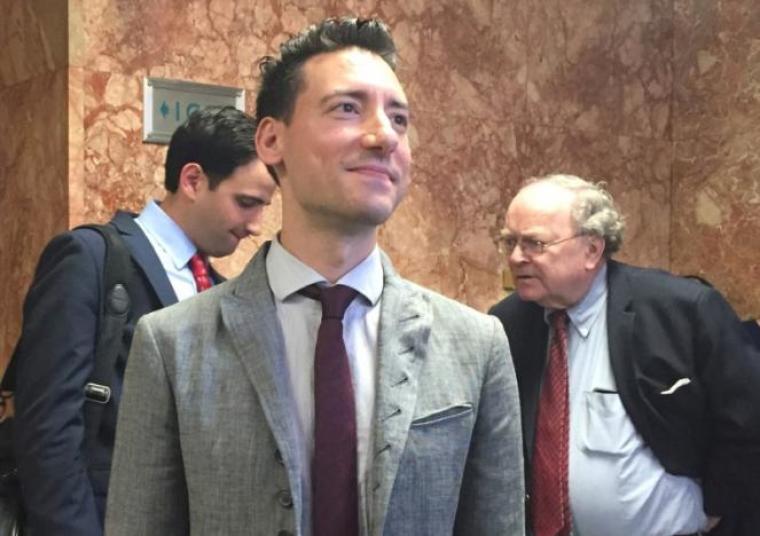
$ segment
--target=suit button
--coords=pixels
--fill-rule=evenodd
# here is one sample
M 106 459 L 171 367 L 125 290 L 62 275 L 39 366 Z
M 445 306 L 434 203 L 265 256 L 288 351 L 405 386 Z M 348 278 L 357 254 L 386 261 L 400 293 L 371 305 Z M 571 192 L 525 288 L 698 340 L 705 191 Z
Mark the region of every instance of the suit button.
M 284 508 L 289 509 L 293 507 L 293 503 L 292 496 L 289 491 L 285 490 L 280 490 L 277 494 L 277 500 L 278 504 Z
M 274 453 L 274 457 L 276 462 L 281 465 L 284 465 L 284 461 L 280 450 L 276 449 Z

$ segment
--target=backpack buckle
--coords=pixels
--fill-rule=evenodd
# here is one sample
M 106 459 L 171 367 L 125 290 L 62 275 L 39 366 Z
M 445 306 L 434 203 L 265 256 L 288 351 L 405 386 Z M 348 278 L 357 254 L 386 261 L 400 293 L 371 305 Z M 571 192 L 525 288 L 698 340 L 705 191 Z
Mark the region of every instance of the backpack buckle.
M 85 386 L 84 390 L 86 399 L 99 404 L 107 404 L 111 397 L 111 391 L 110 387 L 91 382 L 88 382 Z

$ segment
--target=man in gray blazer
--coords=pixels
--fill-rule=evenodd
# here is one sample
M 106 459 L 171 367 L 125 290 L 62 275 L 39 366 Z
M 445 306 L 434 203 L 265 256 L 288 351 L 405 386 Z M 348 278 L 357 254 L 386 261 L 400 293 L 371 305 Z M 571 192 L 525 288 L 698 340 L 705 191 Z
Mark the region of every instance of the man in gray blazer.
M 408 190 L 410 161 L 408 101 L 395 73 L 395 47 L 386 27 L 377 20 L 328 19 L 283 43 L 280 56 L 262 62 L 262 85 L 257 99 L 258 123 L 256 142 L 259 155 L 282 186 L 283 226 L 277 238 L 263 247 L 239 277 L 141 321 L 135 334 L 119 418 L 106 524 L 107 535 L 213 535 L 264 534 L 329 536 L 380 535 L 523 535 L 524 527 L 521 430 L 516 383 L 508 344 L 499 322 L 401 278 L 377 246 L 377 228 L 391 215 Z M 324 413 L 325 398 L 346 387 L 323 389 L 320 357 L 324 324 L 320 304 L 301 290 L 315 285 L 322 295 L 339 286 L 356 293 L 341 323 L 348 382 L 349 407 Z M 326 426 L 347 434 L 324 449 Z M 335 470 L 325 478 L 325 458 Z M 349 454 L 335 457 L 349 442 Z

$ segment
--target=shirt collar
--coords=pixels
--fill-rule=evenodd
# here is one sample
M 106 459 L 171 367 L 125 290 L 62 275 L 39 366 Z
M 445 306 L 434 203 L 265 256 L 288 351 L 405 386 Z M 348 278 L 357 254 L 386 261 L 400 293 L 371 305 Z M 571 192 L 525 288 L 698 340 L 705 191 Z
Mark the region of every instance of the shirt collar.
M 167 215 L 157 202 L 150 200 L 136 219 L 143 229 L 151 233 L 156 240 L 159 247 L 168 254 L 177 270 L 184 268 L 190 259 L 197 251 L 196 247 L 177 223 Z
M 570 322 L 581 336 L 585 339 L 589 334 L 594 321 L 599 313 L 603 310 L 606 303 L 607 291 L 607 264 L 605 262 L 595 276 L 590 288 L 581 301 L 566 310 Z M 554 311 L 546 308 L 544 316 L 547 323 L 549 314 Z
M 272 291 L 277 300 L 284 301 L 306 286 L 316 283 L 325 285 L 329 284 L 325 278 L 315 270 L 298 259 L 281 245 L 279 238 L 275 237 L 272 241 L 266 260 L 266 268 L 269 281 Z M 356 290 L 365 297 L 367 301 L 374 306 L 381 297 L 383 286 L 383 272 L 379 249 L 376 245 L 370 254 L 360 263 L 338 280 L 336 284 L 346 285 Z

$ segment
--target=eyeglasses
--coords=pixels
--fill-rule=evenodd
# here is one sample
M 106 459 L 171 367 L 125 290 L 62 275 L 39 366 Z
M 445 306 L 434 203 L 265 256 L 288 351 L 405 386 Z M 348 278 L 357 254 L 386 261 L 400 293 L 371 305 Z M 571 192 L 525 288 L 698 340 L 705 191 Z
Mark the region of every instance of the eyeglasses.
M 546 242 L 528 237 L 520 236 L 509 234 L 506 230 L 502 230 L 499 242 L 500 246 L 504 253 L 511 254 L 518 245 L 524 255 L 529 257 L 539 255 L 543 253 L 547 247 L 555 245 L 583 236 L 582 234 L 576 234 L 569 237 L 556 240 L 550 242 Z

